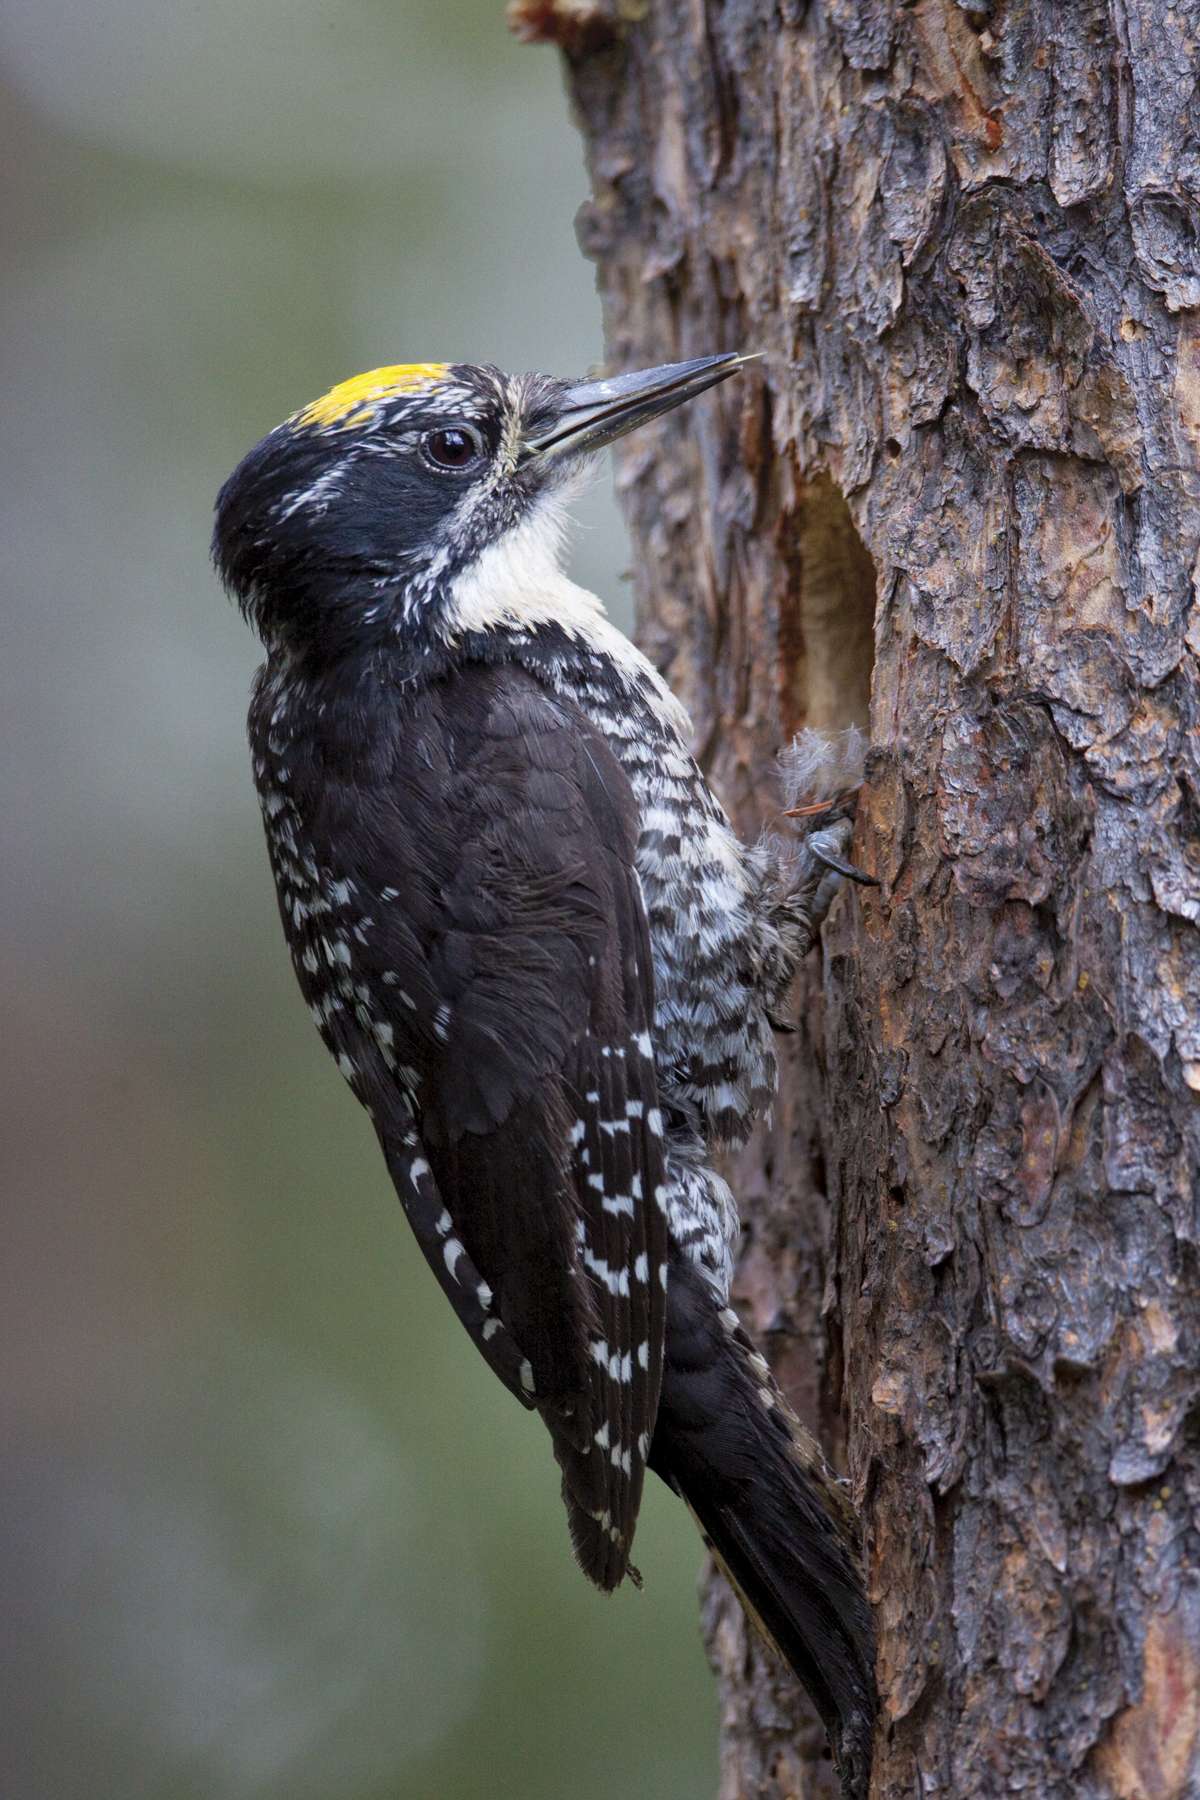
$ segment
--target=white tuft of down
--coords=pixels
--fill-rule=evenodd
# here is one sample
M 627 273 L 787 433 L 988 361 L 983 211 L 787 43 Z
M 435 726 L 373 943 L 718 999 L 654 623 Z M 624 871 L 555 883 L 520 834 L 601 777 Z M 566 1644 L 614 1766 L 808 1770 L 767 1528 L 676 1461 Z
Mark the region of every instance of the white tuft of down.
M 831 801 L 858 788 L 863 781 L 868 740 L 857 726 L 852 725 L 842 731 L 830 732 L 807 728 L 798 733 L 778 757 L 781 784 L 788 807 Z

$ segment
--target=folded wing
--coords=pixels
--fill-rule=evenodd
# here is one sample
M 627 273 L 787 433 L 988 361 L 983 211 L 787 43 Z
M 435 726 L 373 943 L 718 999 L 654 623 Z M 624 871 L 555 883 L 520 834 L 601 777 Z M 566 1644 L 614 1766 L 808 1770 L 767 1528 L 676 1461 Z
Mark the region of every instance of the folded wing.
M 661 1386 L 667 1238 L 663 1207 L 664 1149 L 650 1039 L 655 1000 L 647 925 L 634 860 L 638 818 L 626 777 L 586 717 L 517 668 L 467 667 L 399 708 L 395 736 L 371 751 L 371 780 L 327 781 L 316 836 L 317 857 L 359 907 L 346 980 L 349 1003 L 332 1008 L 321 1029 L 372 1116 L 416 1238 L 471 1337 L 512 1391 L 539 1410 L 554 1440 L 575 1551 L 587 1574 L 609 1589 L 625 1575 Z

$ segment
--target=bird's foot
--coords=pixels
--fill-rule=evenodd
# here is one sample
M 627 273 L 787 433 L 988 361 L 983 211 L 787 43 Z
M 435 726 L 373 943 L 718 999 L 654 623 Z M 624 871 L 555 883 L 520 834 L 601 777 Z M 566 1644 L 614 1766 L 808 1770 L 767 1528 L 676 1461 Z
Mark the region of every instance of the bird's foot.
M 865 886 L 880 886 L 879 880 L 842 856 L 837 851 L 818 841 L 825 833 L 814 833 L 809 840 L 809 848 L 812 855 L 829 870 L 844 878 Z
M 809 941 L 814 940 L 828 913 L 834 899 L 847 879 L 877 886 L 873 878 L 847 860 L 846 854 L 853 834 L 853 819 L 843 816 L 806 834 L 798 848 L 796 884 L 791 899 L 793 909 L 803 919 Z

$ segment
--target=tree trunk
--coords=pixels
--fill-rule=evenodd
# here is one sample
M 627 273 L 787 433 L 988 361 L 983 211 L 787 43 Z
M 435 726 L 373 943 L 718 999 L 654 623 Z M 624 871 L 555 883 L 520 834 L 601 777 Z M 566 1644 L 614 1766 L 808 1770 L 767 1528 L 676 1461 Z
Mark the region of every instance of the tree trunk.
M 703 762 L 745 832 L 774 813 L 773 754 L 801 723 L 869 722 L 873 747 L 853 854 L 883 885 L 840 898 L 805 982 L 776 1115 L 732 1169 L 747 1225 L 738 1299 L 773 1351 L 784 1384 L 844 1462 L 865 1521 L 883 1703 L 872 1794 L 962 1800 L 1181 1800 L 1200 1794 L 1200 1660 L 1197 1193 L 1200 1182 L 1200 792 L 1195 611 L 1200 383 L 1198 0 L 552 0 L 514 7 L 527 33 L 556 37 L 566 49 L 594 187 L 580 233 L 599 270 L 613 366 L 629 367 L 741 346 L 765 357 L 739 381 L 631 441 L 619 470 L 636 548 L 641 635 L 693 712 Z M 819 1729 L 714 1576 L 704 1618 L 723 1697 L 723 1800 L 833 1794 Z

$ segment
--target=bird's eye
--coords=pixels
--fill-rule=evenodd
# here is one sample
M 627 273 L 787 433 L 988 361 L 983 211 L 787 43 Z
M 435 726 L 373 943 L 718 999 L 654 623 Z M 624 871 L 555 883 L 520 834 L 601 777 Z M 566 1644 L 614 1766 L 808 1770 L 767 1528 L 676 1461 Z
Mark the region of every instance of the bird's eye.
M 421 448 L 426 460 L 436 469 L 443 472 L 464 472 L 473 467 L 484 455 L 484 447 L 481 435 L 469 426 L 453 426 L 428 432 L 421 438 Z

